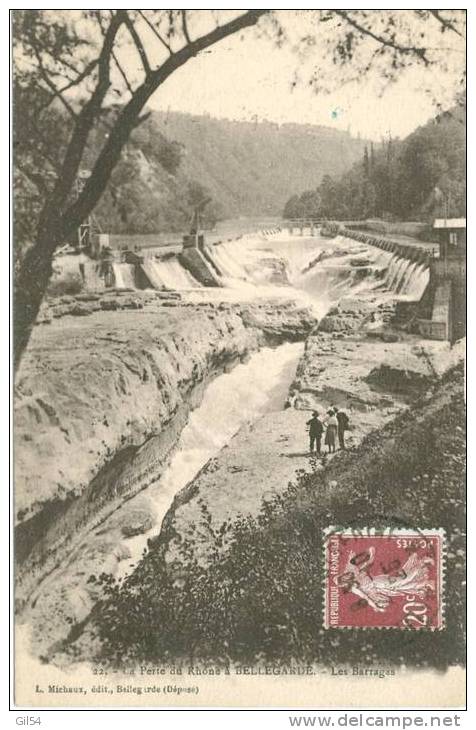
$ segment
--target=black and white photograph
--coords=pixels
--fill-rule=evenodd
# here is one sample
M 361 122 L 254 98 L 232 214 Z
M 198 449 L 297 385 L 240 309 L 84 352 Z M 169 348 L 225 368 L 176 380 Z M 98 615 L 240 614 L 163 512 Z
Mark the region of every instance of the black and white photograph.
M 10 9 L 11 75 L 12 318 L 14 702 L 25 708 L 338 708 L 462 708 L 466 701 L 466 34 L 466 9 L 38 9 Z

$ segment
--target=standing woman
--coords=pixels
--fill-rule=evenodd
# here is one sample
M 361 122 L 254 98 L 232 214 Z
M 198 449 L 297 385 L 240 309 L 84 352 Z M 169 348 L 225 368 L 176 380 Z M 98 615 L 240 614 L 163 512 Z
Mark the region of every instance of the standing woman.
M 330 453 L 335 453 L 336 438 L 338 426 L 338 422 L 334 410 L 330 409 L 327 413 L 328 413 L 328 417 L 326 420 L 326 427 L 325 443 L 328 447 Z

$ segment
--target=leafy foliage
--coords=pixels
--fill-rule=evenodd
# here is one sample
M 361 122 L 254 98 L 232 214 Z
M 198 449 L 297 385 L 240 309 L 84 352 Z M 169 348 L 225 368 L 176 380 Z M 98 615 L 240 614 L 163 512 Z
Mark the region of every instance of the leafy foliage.
M 465 184 L 466 164 L 464 112 L 460 109 L 456 109 L 441 115 L 418 129 L 403 141 L 388 139 L 376 150 L 373 145 L 365 147 L 362 160 L 354 165 L 342 178 L 325 176 L 317 189 L 304 192 L 289 199 L 284 209 L 284 217 L 289 218 L 304 216 L 323 217 L 333 219 L 363 219 L 375 216 L 390 219 L 417 219 L 428 220 L 438 215 L 460 216 L 465 214 Z

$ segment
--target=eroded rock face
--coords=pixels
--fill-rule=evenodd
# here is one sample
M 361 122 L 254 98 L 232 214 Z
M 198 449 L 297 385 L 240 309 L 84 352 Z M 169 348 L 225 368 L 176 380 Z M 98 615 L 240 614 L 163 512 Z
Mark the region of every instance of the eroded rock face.
M 18 576 L 17 597 L 20 607 L 40 580 L 93 526 L 101 523 L 120 503 L 159 477 L 190 411 L 199 401 L 208 378 L 239 361 L 264 344 L 285 338 L 291 330 L 302 338 L 316 324 L 312 314 L 283 301 L 276 310 L 269 302 L 230 307 L 183 305 L 175 298 L 142 298 L 140 310 L 96 311 L 85 317 L 63 315 L 60 322 L 36 327 L 17 379 L 16 410 L 16 496 Z M 123 528 L 131 534 L 139 534 L 148 518 L 144 515 Z M 66 307 L 80 306 L 75 299 L 61 304 Z M 164 308 L 171 302 L 178 306 Z
M 299 365 L 292 388 L 295 394 L 295 405 L 300 408 L 320 409 L 333 405 L 361 412 L 395 406 L 402 407 L 412 400 L 416 389 L 421 392 L 434 381 L 434 372 L 430 364 L 412 338 L 390 342 L 357 336 L 353 333 L 347 333 L 342 337 L 318 331 L 312 334 L 307 341 L 304 355 Z

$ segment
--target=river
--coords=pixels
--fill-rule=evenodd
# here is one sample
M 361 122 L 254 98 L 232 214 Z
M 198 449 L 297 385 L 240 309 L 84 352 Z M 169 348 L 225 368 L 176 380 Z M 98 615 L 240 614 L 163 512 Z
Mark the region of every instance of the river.
M 156 520 L 154 527 L 146 533 L 124 540 L 132 557 L 121 562 L 116 577 L 123 577 L 131 571 L 140 558 L 149 538 L 159 533 L 163 519 L 177 493 L 192 480 L 200 469 L 221 450 L 245 423 L 255 420 L 264 414 L 282 409 L 304 347 L 302 343 L 287 343 L 275 348 L 264 348 L 250 356 L 248 362 L 239 364 L 232 370 L 216 377 L 206 388 L 201 404 L 191 413 L 179 439 L 175 452 L 168 467 L 158 481 L 147 488 L 146 492 L 127 502 L 123 509 L 134 509 L 134 502 L 139 502 L 142 506 L 145 495 Z

